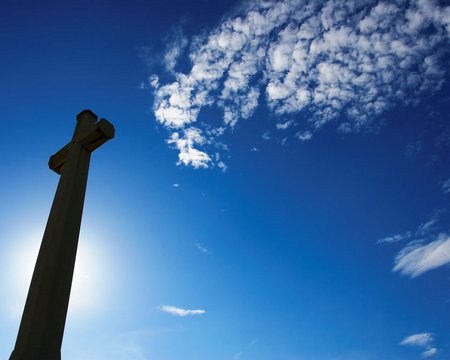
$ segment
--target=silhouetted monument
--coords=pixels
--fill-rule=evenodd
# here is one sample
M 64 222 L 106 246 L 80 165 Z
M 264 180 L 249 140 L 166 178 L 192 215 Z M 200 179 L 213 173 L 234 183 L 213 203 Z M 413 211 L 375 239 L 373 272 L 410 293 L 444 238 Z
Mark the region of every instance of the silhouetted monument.
M 97 117 L 91 110 L 83 110 L 77 117 L 77 124 L 71 141 L 54 155 L 50 157 L 49 164 L 50 169 L 61 175 L 44 234 L 28 294 L 14 350 L 11 355 L 10 360 L 61 360 L 61 348 L 69 300 L 75 262 L 91 153 L 114 136 L 115 131 L 113 125 L 103 118 L 97 122 Z

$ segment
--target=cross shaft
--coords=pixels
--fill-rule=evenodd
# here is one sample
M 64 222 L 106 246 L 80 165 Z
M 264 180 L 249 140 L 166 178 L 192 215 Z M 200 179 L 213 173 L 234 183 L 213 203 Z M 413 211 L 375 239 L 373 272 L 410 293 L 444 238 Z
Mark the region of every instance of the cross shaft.
M 96 149 L 114 136 L 114 126 L 104 119 L 97 122 L 97 117 L 91 110 L 85 110 L 77 116 L 77 124 L 71 141 L 54 155 L 50 157 L 49 164 L 50 169 L 61 175 L 48 220 L 39 252 L 25 306 L 14 350 L 9 360 L 61 360 L 61 349 L 75 262 L 91 154 Z

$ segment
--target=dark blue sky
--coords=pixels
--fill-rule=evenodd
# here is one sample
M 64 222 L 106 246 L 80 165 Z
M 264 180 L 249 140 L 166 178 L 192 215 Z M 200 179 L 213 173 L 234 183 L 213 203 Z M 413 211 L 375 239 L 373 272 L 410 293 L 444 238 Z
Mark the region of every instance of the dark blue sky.
M 432 2 L 396 2 L 403 15 L 374 25 L 370 22 L 384 10 L 381 1 L 345 10 L 328 2 L 318 3 L 288 1 L 262 2 L 166 1 L 105 1 L 49 2 L 3 1 L 0 16 L 0 96 L 1 100 L 0 149 L 3 170 L 0 184 L 0 357 L 7 358 L 13 348 L 29 281 L 58 179 L 47 167 L 48 158 L 70 139 L 77 113 L 87 107 L 116 125 L 116 138 L 95 152 L 91 165 L 80 242 L 79 254 L 63 348 L 63 358 L 73 360 L 211 359 L 324 360 L 407 360 L 424 357 L 447 358 L 450 350 L 448 289 L 450 254 L 449 202 L 450 92 L 447 74 L 450 9 Z M 311 20 L 322 19 L 316 34 L 307 38 L 303 13 Z M 258 62 L 251 63 L 254 45 L 264 49 Z M 259 30 L 251 27 L 258 23 L 256 13 L 267 21 Z M 304 61 L 299 54 L 306 40 L 308 52 Z M 413 14 L 426 25 L 413 28 Z M 395 29 L 396 38 L 376 37 Z M 327 6 L 332 7 L 331 20 L 324 20 Z M 364 37 L 374 42 L 367 48 L 361 45 Z M 236 30 L 238 25 L 249 24 L 251 30 Z M 178 53 L 171 68 L 170 51 Z M 270 10 L 281 12 L 270 19 Z M 237 78 L 248 71 L 249 79 Z

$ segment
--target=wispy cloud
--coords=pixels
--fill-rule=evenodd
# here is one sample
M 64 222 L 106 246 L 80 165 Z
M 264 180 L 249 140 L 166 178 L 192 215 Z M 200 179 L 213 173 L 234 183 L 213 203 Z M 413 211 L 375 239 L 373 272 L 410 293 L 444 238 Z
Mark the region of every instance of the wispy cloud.
M 242 353 L 243 352 L 237 352 L 233 357 L 232 359 L 234 360 L 238 360 L 241 359 Z
M 249 343 L 249 347 L 251 347 L 257 344 L 258 343 L 258 339 L 254 339 Z
M 178 164 L 190 165 L 196 168 L 207 168 L 212 160 L 208 154 L 199 150 L 194 146 L 201 145 L 205 143 L 205 139 L 202 134 L 200 129 L 194 128 L 192 127 L 185 130 L 181 136 L 178 132 L 174 132 L 167 141 L 168 144 L 174 144 L 179 151 L 179 159 Z M 179 116 L 174 113 L 173 116 Z
M 276 124 L 276 128 L 279 130 L 285 130 L 292 126 L 293 125 L 293 121 L 292 120 L 288 120 L 290 121 L 287 121 L 283 123 L 278 123 Z
M 189 41 L 181 35 L 170 46 L 165 57 L 166 67 L 173 75 L 173 81 L 161 85 L 157 76 L 152 76 L 150 82 L 154 90 L 154 113 L 157 121 L 171 131 L 169 142 L 179 150 L 179 163 L 202 169 L 220 164 L 221 149 L 217 140 L 228 130 L 233 129 L 240 120 L 251 117 L 256 108 L 264 102 L 275 114 L 277 132 L 295 126 L 298 140 L 307 140 L 326 123 L 334 120 L 339 130 L 345 132 L 357 131 L 371 126 L 382 113 L 396 105 L 417 103 L 422 95 L 440 89 L 446 71 L 442 59 L 447 46 L 450 30 L 450 9 L 430 0 L 360 1 L 258 0 L 244 3 L 208 33 L 193 38 L 187 56 L 193 66 L 185 73 L 176 71 L 176 63 Z M 209 121 L 197 121 L 203 108 L 216 106 L 223 112 L 223 122 L 218 126 Z M 283 117 L 301 113 L 292 124 Z
M 172 33 L 167 40 L 166 50 L 164 56 L 163 63 L 168 71 L 175 74 L 175 67 L 181 54 L 188 44 L 188 39 L 183 33 L 181 27 L 177 27 L 173 29 Z
M 246 347 L 246 350 L 248 350 L 252 347 L 258 343 L 258 339 L 254 339 L 250 341 Z M 232 359 L 235 360 L 241 359 L 244 354 L 244 351 L 240 351 L 236 353 L 235 353 Z
M 195 247 L 202 253 L 206 255 L 209 254 L 209 250 L 205 247 L 200 244 L 199 242 L 195 242 Z
M 186 309 L 180 308 L 173 306 L 167 305 L 165 305 L 159 308 L 159 309 L 164 312 L 168 313 L 175 316 L 181 316 L 181 317 L 193 315 L 201 315 L 206 313 L 206 311 L 201 309 L 194 309 L 196 310 L 190 309 Z
M 445 194 L 449 194 L 450 192 L 450 178 L 448 178 L 442 185 L 442 190 L 443 190 Z
M 407 240 L 408 242 L 404 248 L 402 248 L 395 258 L 394 272 L 400 272 L 401 274 L 410 276 L 414 278 L 426 272 L 448 264 L 450 263 L 450 235 L 446 232 L 442 232 L 438 225 L 441 215 L 446 212 L 443 210 L 436 210 L 429 220 L 419 225 L 415 232 L 408 231 L 402 234 L 391 235 L 381 239 L 377 243 L 395 243 L 401 241 Z
M 309 140 L 311 139 L 313 135 L 311 131 L 300 131 L 295 134 L 295 137 L 299 139 L 300 141 L 304 141 Z
M 395 260 L 395 265 L 393 270 L 412 277 L 416 277 L 428 271 L 450 263 L 450 236 L 446 234 L 439 234 L 437 239 L 427 244 L 415 243 L 410 244 L 400 251 Z
M 426 358 L 435 355 L 437 352 L 437 348 L 433 347 L 434 337 L 433 333 L 427 333 L 423 332 L 425 333 L 420 333 L 408 336 L 403 339 L 400 344 L 408 346 L 415 346 L 425 348 L 426 350 L 422 352 L 422 358 Z
M 267 131 L 263 133 L 261 137 L 263 138 L 261 139 L 267 140 L 265 141 L 270 140 L 272 139 L 272 138 L 270 134 L 271 133 Z
M 430 218 L 425 222 L 420 224 L 415 231 L 407 231 L 403 233 L 396 234 L 385 237 L 378 240 L 377 243 L 394 243 L 407 240 L 415 239 L 415 240 L 424 238 L 431 234 L 435 229 L 441 215 L 445 211 L 441 210 L 434 210 Z
M 427 333 L 423 332 L 425 333 L 420 333 L 412 335 L 406 337 L 402 340 L 401 345 L 409 345 L 425 347 L 429 347 L 434 340 L 434 337 L 432 333 Z
M 409 158 L 410 158 L 418 154 L 422 151 L 423 147 L 422 141 L 418 140 L 419 141 L 416 141 L 407 145 L 405 149 L 405 156 Z
M 422 358 L 427 358 L 437 354 L 437 348 L 429 348 L 429 349 L 423 352 L 422 354 Z
M 402 234 L 389 235 L 389 236 L 382 238 L 377 241 L 377 243 L 393 243 L 406 240 L 411 238 L 412 234 L 409 231 Z

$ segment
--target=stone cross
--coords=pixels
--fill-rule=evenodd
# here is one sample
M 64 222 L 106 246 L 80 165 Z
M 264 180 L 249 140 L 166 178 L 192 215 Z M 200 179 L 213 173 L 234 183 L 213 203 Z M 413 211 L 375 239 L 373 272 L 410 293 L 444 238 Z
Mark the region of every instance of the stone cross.
M 50 157 L 49 168 L 61 176 L 59 182 L 43 237 L 27 298 L 14 350 L 9 360 L 61 360 L 61 348 L 71 288 L 80 228 L 91 153 L 114 136 L 115 131 L 113 125 L 103 118 L 97 122 L 97 117 L 91 110 L 83 110 L 77 117 L 77 124 L 71 141 L 54 155 Z

